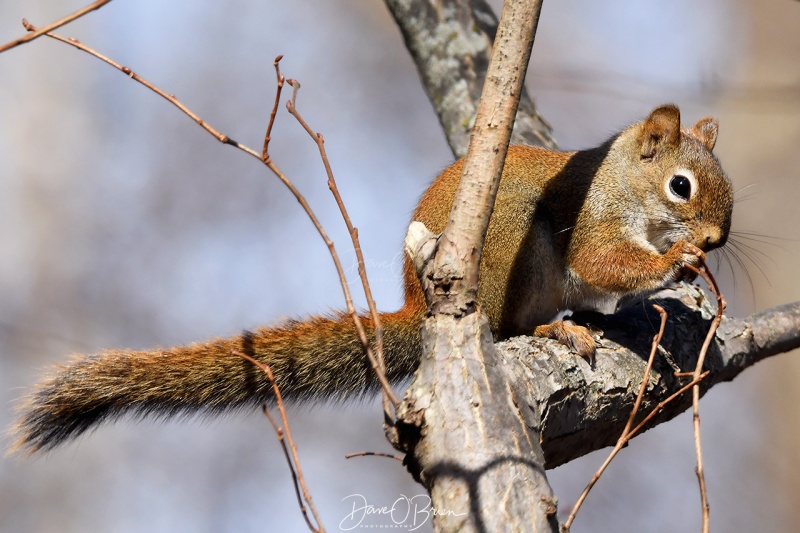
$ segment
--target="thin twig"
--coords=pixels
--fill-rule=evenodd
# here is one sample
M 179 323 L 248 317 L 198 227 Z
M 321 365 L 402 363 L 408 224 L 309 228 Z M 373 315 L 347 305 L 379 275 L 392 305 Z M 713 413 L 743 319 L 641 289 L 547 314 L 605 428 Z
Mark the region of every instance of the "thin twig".
M 57 21 L 25 35 L 22 37 L 6 44 L 0 47 L 0 53 L 35 39 L 72 21 L 77 19 L 90 12 L 98 9 L 112 0 L 99 0 L 94 3 L 75 12 Z M 22 24 L 27 28 L 28 24 L 27 20 L 23 19 Z
M 282 446 L 289 466 L 294 483 L 299 505 L 307 524 L 312 531 L 324 533 L 325 529 L 318 514 L 304 479 L 296 446 L 292 437 L 280 389 L 269 366 L 245 354 L 231 349 L 232 354 L 240 357 L 250 362 L 261 369 L 266 375 L 272 386 L 281 420 L 282 427 L 278 425 L 264 403 L 262 408 L 276 432 L 278 439 Z M 304 502 L 308 504 L 308 508 L 311 512 L 318 526 L 314 526 L 307 512 Z M 299 493 L 302 492 L 302 499 Z
M 70 45 L 92 55 L 123 72 L 131 78 L 169 101 L 222 143 L 229 144 L 262 161 L 294 195 L 312 222 L 328 248 L 335 265 L 348 306 L 356 317 L 343 267 L 335 250 L 334 244 L 325 231 L 308 203 L 300 192 L 270 158 L 268 152 L 268 145 L 275 112 L 271 116 L 263 149 L 261 154 L 250 148 L 235 141 L 213 128 L 179 101 L 174 95 L 168 94 L 140 76 L 127 67 L 116 62 L 74 39 L 69 39 L 50 33 L 45 33 L 50 37 Z M 256 364 L 266 372 L 272 382 L 284 426 L 303 494 L 318 523 L 321 523 L 303 481 L 302 473 L 286 419 L 280 392 L 269 368 L 243 354 L 238 354 Z M 276 108 L 284 78 L 278 71 L 278 57 L 275 62 L 279 85 L 276 97 Z M 363 344 L 368 347 L 369 343 L 362 325 L 356 320 L 356 324 Z M 294 103 L 300 84 L 295 80 L 284 80 L 294 88 L 292 100 Z M 25 21 L 25 28 L 32 32 L 37 31 L 35 27 Z M 326 171 L 331 175 L 330 168 L 325 157 Z M 400 403 L 394 395 L 395 406 Z M 325 150 L 320 147 L 323 154 Z M 348 228 L 350 223 L 348 218 Z
M 370 362 L 382 387 L 384 404 L 384 412 L 387 422 L 394 420 L 390 407 L 389 402 L 397 409 L 400 403 L 385 374 L 386 369 L 383 351 L 383 329 L 370 287 L 365 268 L 365 263 L 358 236 L 358 229 L 354 227 L 338 190 L 324 145 L 324 138 L 321 133 L 314 132 L 300 114 L 296 107 L 296 98 L 299 85 L 293 85 L 295 91 L 292 99 L 287 102 L 287 109 L 297 120 L 317 145 L 328 177 L 328 186 L 333 195 L 350 234 L 358 262 L 358 270 L 374 326 L 375 344 L 375 353 L 366 339 L 366 333 L 362 334 L 363 327 L 351 300 L 348 300 L 348 310 L 357 326 Z
M 293 463 L 289 449 L 287 445 L 284 431 L 273 417 L 265 402 L 262 406 L 262 411 L 268 419 L 275 432 L 282 449 L 284 456 L 289 467 L 298 504 L 302 514 L 309 528 L 314 532 L 315 528 L 308 515 L 307 511 L 300 487 L 300 481 Z
M 650 355 L 640 389 L 628 420 L 618 441 L 605 461 L 594 475 L 574 506 L 568 518 L 561 527 L 561 532 L 568 532 L 580 507 L 591 489 L 615 456 L 640 430 L 670 402 L 691 388 L 692 390 L 694 431 L 697 462 L 696 472 L 700 486 L 703 521 L 703 533 L 709 533 L 709 508 L 703 468 L 699 411 L 699 384 L 709 372 L 702 372 L 703 363 L 709 346 L 720 323 L 726 304 L 713 276 L 704 264 L 699 268 L 686 264 L 688 269 L 703 277 L 718 301 L 718 308 L 698 357 L 695 369 L 692 373 L 675 373 L 675 375 L 687 376 L 691 375 L 692 381 L 658 404 L 637 426 L 630 430 L 641 402 L 653 363 L 656 350 L 664 331 L 667 316 L 665 311 L 658 305 L 653 306 L 661 316 L 661 324 L 658 334 L 654 337 Z
M 360 452 L 348 454 L 345 455 L 345 459 L 349 459 L 357 457 L 362 457 L 371 456 L 389 458 L 402 462 L 405 459 L 402 457 L 397 455 L 381 452 L 368 452 Z
M 621 446 L 614 448 L 609 456 L 587 486 L 570 515 L 567 521 L 561 527 L 561 533 L 568 533 L 575 514 L 591 488 L 616 454 L 657 415 L 670 403 L 701 382 L 706 377 L 710 374 L 710 371 L 705 371 L 697 378 L 683 386 L 671 395 L 656 405 L 640 423 L 629 432 L 627 438 Z
M 268 125 L 265 136 L 262 152 L 262 160 L 265 162 L 269 160 L 268 148 L 271 137 L 271 133 L 276 117 L 283 86 L 286 78 L 280 73 L 279 61 L 280 62 L 283 56 L 278 54 L 273 63 L 276 71 L 277 85 L 274 103 L 272 108 Z
M 710 374 L 710 371 L 705 371 L 696 379 L 695 379 L 683 386 L 667 398 L 657 404 L 657 406 L 632 430 L 630 435 L 635 435 L 645 426 L 658 414 L 662 411 L 665 406 L 670 403 L 691 388 L 698 384 L 706 377 Z
M 700 489 L 702 518 L 702 533 L 710 533 L 710 510 L 704 473 L 702 448 L 700 428 L 699 402 L 700 396 L 700 388 L 698 384 L 692 387 L 694 437 L 697 463 L 695 471 L 697 476 Z M 717 329 L 721 321 L 723 312 L 726 306 L 725 298 L 720 291 L 713 275 L 703 263 L 699 269 L 687 264 L 690 270 L 700 275 L 706 282 L 709 288 L 715 296 L 718 304 L 717 311 L 701 348 L 693 375 L 695 381 L 701 375 L 706 354 Z
M 653 308 L 659 313 L 661 321 L 658 333 L 654 337 L 652 342 L 651 351 L 639 391 L 625 427 L 622 434 L 627 435 L 634 421 L 642 401 L 651 372 L 658 346 L 663 336 L 668 315 L 662 307 L 653 303 Z
M 641 404 L 651 372 L 656 352 L 665 329 L 667 314 L 660 305 L 652 305 L 659 313 L 661 317 L 660 329 L 653 338 L 651 350 L 638 394 L 635 401 L 627 422 L 616 444 L 606 459 L 589 482 L 573 507 L 567 519 L 561 527 L 561 532 L 568 532 L 578 512 L 589 493 L 610 463 L 620 451 L 635 434 L 637 430 L 629 431 L 632 425 Z
M 74 47 L 95 57 L 119 70 L 135 81 L 139 83 L 168 101 L 189 117 L 219 141 L 225 144 L 229 144 L 260 160 L 261 156 L 255 151 L 235 141 L 211 126 L 184 105 L 173 95 L 167 93 L 140 76 L 128 67 L 122 65 L 103 55 L 74 38 L 66 38 L 53 33 L 46 33 L 47 36 Z M 38 31 L 36 27 L 24 20 L 25 27 L 30 31 Z

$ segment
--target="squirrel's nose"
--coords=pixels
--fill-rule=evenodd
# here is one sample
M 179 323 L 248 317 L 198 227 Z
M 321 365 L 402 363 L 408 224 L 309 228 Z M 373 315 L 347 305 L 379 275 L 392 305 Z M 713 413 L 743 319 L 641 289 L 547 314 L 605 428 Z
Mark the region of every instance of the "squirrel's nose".
M 700 247 L 704 250 L 715 248 L 722 244 L 722 231 L 718 228 L 714 227 L 705 228 L 704 234 L 705 239 Z

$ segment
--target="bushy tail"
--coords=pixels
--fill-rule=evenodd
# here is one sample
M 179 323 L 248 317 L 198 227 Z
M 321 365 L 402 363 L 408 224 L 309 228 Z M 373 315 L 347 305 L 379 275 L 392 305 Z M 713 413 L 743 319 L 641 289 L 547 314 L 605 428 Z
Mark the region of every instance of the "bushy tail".
M 290 401 L 360 396 L 377 387 L 377 380 L 360 343 L 350 316 L 341 315 L 291 322 L 279 327 L 260 328 L 230 339 L 220 339 L 162 350 L 144 351 L 107 351 L 98 355 L 80 356 L 65 366 L 58 367 L 50 377 L 36 386 L 19 406 L 21 416 L 11 431 L 14 439 L 10 451 L 30 454 L 51 449 L 107 419 L 116 419 L 123 415 L 167 417 L 193 413 L 210 414 L 272 401 L 274 390 L 262 370 L 235 353 L 242 353 L 270 366 L 284 398 Z M 420 349 L 418 313 L 401 311 L 380 316 L 385 329 L 384 347 L 388 378 L 396 382 L 411 374 L 418 364 Z

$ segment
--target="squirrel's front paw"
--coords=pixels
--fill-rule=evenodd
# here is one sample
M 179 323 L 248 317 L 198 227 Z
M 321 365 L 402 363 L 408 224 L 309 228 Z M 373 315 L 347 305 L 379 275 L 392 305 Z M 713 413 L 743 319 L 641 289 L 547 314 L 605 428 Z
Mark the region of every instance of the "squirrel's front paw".
M 674 244 L 666 254 L 674 268 L 672 279 L 676 281 L 684 280 L 691 281 L 696 277 L 696 273 L 690 269 L 686 268 L 687 265 L 697 268 L 701 267 L 705 261 L 707 255 L 701 249 L 685 240 L 679 240 Z
M 554 339 L 565 345 L 582 357 L 587 358 L 590 364 L 594 364 L 594 357 L 596 349 L 596 343 L 594 337 L 586 327 L 577 325 L 570 321 L 559 320 L 549 324 L 537 326 L 534 331 L 534 335 Z

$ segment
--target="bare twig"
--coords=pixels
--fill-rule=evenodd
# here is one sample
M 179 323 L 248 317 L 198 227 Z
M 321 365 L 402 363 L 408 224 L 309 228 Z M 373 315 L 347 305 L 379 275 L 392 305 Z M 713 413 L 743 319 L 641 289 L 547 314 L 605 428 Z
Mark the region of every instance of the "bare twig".
M 354 319 L 359 336 L 369 355 L 371 351 L 368 338 L 354 307 L 345 275 L 333 242 L 328 236 L 310 206 L 302 195 L 271 159 L 268 152 L 268 146 L 284 81 L 294 88 L 292 99 L 289 103 L 290 110 L 294 110 L 294 105 L 300 85 L 296 80 L 286 79 L 280 73 L 279 67 L 280 55 L 274 61 L 277 79 L 276 95 L 261 154 L 250 148 L 233 140 L 208 124 L 184 105 L 173 95 L 167 93 L 129 69 L 74 39 L 66 38 L 47 32 L 47 36 L 77 48 L 101 60 L 123 72 L 131 78 L 167 100 L 174 105 L 222 143 L 231 145 L 262 161 L 292 193 L 303 208 L 327 246 L 334 262 L 349 310 Z M 321 135 L 315 135 L 295 110 L 294 114 L 316 141 L 325 166 L 331 188 L 353 238 L 360 264 L 359 271 L 363 272 L 363 258 L 357 238 L 357 229 L 353 227 L 336 188 L 331 169 L 324 148 L 324 140 Z M 280 393 L 269 367 L 243 354 L 236 354 L 249 360 L 264 370 L 272 383 L 296 468 L 304 498 L 309 504 L 316 519 L 320 523 L 304 483 L 293 442 L 291 438 Z M 387 397 L 397 407 L 399 401 L 386 380 L 382 357 L 379 364 L 373 354 L 370 359 L 377 373 Z M 362 279 L 375 322 L 376 342 L 378 346 L 382 345 L 382 330 L 367 281 L 366 275 L 362 273 Z M 41 31 L 25 21 L 25 28 L 32 32 Z M 280 439 L 282 433 L 278 431 Z
M 356 453 L 346 454 L 345 457 L 347 459 L 358 457 L 362 457 L 371 456 L 389 458 L 402 462 L 404 460 L 403 457 L 397 455 L 380 452 L 358 452 Z
M 702 518 L 702 533 L 710 533 L 710 510 L 704 473 L 702 447 L 700 429 L 700 422 L 699 407 L 700 391 L 699 384 L 692 387 L 694 438 L 697 464 L 695 469 L 700 489 Z M 701 373 L 707 351 L 721 321 L 723 312 L 726 306 L 725 300 L 719 289 L 715 279 L 704 262 L 699 269 L 687 264 L 688 268 L 698 274 L 705 280 L 709 288 L 715 296 L 718 304 L 716 313 L 712 321 L 698 357 L 697 363 L 693 375 L 693 379 L 697 380 Z
M 77 19 L 90 12 L 98 9 L 112 0 L 98 0 L 92 4 L 73 13 L 55 22 L 36 30 L 28 30 L 32 32 L 20 38 L 1 46 L 0 47 L 0 53 L 35 39 L 70 22 Z M 29 24 L 24 18 L 22 22 L 27 29 Z
M 631 438 L 637 434 L 658 414 L 664 409 L 664 407 L 680 396 L 688 390 L 701 382 L 706 377 L 710 374 L 710 371 L 705 371 L 696 379 L 695 379 L 683 386 L 674 393 L 662 401 L 658 403 L 656 407 L 630 432 Z
M 300 483 L 304 484 L 304 480 L 298 477 L 286 439 L 283 429 L 277 422 L 272 415 L 266 403 L 262 405 L 262 411 L 268 419 L 275 432 L 282 449 L 284 456 L 289 467 L 298 504 L 302 514 L 309 528 L 313 531 L 317 531 L 308 514 L 304 499 L 301 492 Z
M 48 31 L 47 36 L 64 43 L 70 45 L 95 57 L 121 71 L 129 77 L 170 102 L 204 129 L 222 143 L 231 145 L 260 160 L 261 156 L 255 151 L 237 142 L 215 129 L 184 105 L 173 95 L 167 93 L 140 76 L 129 68 L 118 63 L 73 38 L 66 38 Z M 24 20 L 25 28 L 33 32 L 38 31 L 36 27 Z
M 657 305 L 652 306 L 661 314 L 661 324 L 658 334 L 654 337 L 650 355 L 640 389 L 628 420 L 619 439 L 606 460 L 597 471 L 581 495 L 561 528 L 562 532 L 568 532 L 577 513 L 589 492 L 617 453 L 667 404 L 691 388 L 693 400 L 693 418 L 697 463 L 696 472 L 699 480 L 703 513 L 703 533 L 708 533 L 709 517 L 709 507 L 703 469 L 699 419 L 699 384 L 709 372 L 702 372 L 705 355 L 722 318 L 722 314 L 726 304 L 713 276 L 704 265 L 698 269 L 690 265 L 686 265 L 690 270 L 703 277 L 716 297 L 718 304 L 717 312 L 699 354 L 695 370 L 691 373 L 676 373 L 675 376 L 691 376 L 692 380 L 654 408 L 640 423 L 630 430 L 641 402 L 652 367 L 655 353 L 663 333 L 667 316 L 663 308 Z
M 662 307 L 653 303 L 653 308 L 659 313 L 661 320 L 659 330 L 653 339 L 651 351 L 639 391 L 625 428 L 623 430 L 623 435 L 627 435 L 635 419 L 637 413 L 642 401 L 651 372 L 657 349 L 664 332 L 668 315 Z
M 616 444 L 609 455 L 592 478 L 573 507 L 567 519 L 561 527 L 561 532 L 568 532 L 579 510 L 589 493 L 610 463 L 619 452 L 635 434 L 640 425 L 634 431 L 630 431 L 641 403 L 649 379 L 657 349 L 663 335 L 666 323 L 667 314 L 661 306 L 653 305 L 660 315 L 661 319 L 659 330 L 653 339 L 651 351 L 637 396 L 627 422 Z
M 279 63 L 283 57 L 282 55 L 278 55 L 273 62 L 276 71 L 277 85 L 274 103 L 271 111 L 268 125 L 265 136 L 262 152 L 262 160 L 266 163 L 269 159 L 268 148 L 271 137 L 271 133 L 276 117 L 283 86 L 286 78 L 280 73 Z
M 301 86 L 300 82 L 298 80 L 289 78 L 286 81 L 293 89 L 291 100 L 292 104 L 296 104 L 297 95 Z
M 385 374 L 386 367 L 383 352 L 383 329 L 367 277 L 363 255 L 358 236 L 358 229 L 354 227 L 338 190 L 325 148 L 322 134 L 313 131 L 300 114 L 296 107 L 296 98 L 299 85 L 293 85 L 295 91 L 292 99 L 287 102 L 287 109 L 297 120 L 317 144 L 328 178 L 328 186 L 334 197 L 350 234 L 358 262 L 358 270 L 374 326 L 375 344 L 375 353 L 372 349 L 363 332 L 363 327 L 351 300 L 348 300 L 348 311 L 351 315 L 358 329 L 368 357 L 382 387 L 383 393 L 383 404 L 385 419 L 388 424 L 394 419 L 389 402 L 397 409 L 400 402 L 393 390 Z
M 261 408 L 272 425 L 281 444 L 291 472 L 299 505 L 307 524 L 312 531 L 324 533 L 325 529 L 314 505 L 303 475 L 296 446 L 292 437 L 281 393 L 270 367 L 241 352 L 231 350 L 232 354 L 240 357 L 250 362 L 264 371 L 273 388 L 277 407 L 280 414 L 282 426 L 278 425 L 265 404 Z M 317 525 L 313 524 L 308 514 L 305 503 L 307 503 Z

